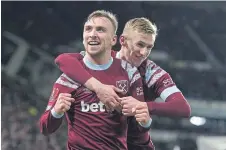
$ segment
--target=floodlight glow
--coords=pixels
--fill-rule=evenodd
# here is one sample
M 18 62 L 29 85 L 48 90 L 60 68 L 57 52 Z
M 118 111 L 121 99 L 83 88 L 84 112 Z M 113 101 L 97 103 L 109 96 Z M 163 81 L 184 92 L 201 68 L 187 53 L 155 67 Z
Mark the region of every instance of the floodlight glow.
M 194 116 L 190 118 L 190 122 L 195 125 L 198 126 L 204 125 L 206 123 L 206 119 L 202 117 L 201 117 Z

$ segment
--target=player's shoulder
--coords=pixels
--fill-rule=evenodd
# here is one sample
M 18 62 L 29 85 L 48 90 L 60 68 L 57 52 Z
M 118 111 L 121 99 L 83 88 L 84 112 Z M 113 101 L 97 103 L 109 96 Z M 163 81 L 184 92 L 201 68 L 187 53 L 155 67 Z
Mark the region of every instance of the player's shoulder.
M 79 60 L 83 59 L 84 55 L 83 57 L 83 53 L 79 53 L 75 52 L 77 53 L 63 53 L 57 56 L 57 59 L 64 59 L 62 60 L 73 58 L 77 58 Z
M 63 53 L 59 55 L 65 55 L 75 57 L 79 55 L 80 55 L 82 54 L 75 52 L 77 53 Z
M 140 67 L 145 69 L 145 71 L 156 71 L 156 70 L 165 72 L 166 73 L 167 73 L 164 69 L 153 61 L 149 59 L 146 59 L 141 65 Z
M 69 55 L 75 57 L 82 56 L 83 58 L 86 54 L 86 52 L 84 51 L 79 51 L 81 52 L 69 53 L 64 53 L 61 55 Z
M 145 60 L 146 61 L 142 63 L 140 67 L 142 67 L 138 70 L 144 71 L 143 72 L 145 75 L 145 80 L 148 85 L 148 87 L 152 86 L 153 85 L 159 81 L 164 77 L 169 76 L 169 74 L 163 69 L 161 67 L 151 60 L 147 60 L 149 59 Z
M 55 84 L 59 84 L 59 85 L 74 89 L 76 89 L 80 87 L 82 85 L 80 84 L 79 83 L 74 81 L 69 77 L 65 74 L 64 73 L 60 75 L 56 81 Z
M 128 74 L 129 78 L 130 79 L 134 78 L 133 77 L 138 71 L 137 67 L 134 66 L 128 62 L 124 60 L 116 58 L 114 58 L 114 62 L 115 60 L 117 64 L 120 65 L 120 69 L 121 69 Z
M 124 60 L 115 58 L 120 64 L 122 68 L 122 69 L 130 71 L 135 70 L 137 70 L 137 67 Z

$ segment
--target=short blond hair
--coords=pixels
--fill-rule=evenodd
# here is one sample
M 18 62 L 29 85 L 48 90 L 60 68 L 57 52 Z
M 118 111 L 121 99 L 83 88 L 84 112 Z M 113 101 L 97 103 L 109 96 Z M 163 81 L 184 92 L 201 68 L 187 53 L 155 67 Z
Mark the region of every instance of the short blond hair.
M 124 28 L 123 33 L 123 34 L 127 34 L 127 32 L 132 31 L 137 31 L 138 33 L 151 34 L 157 35 L 157 26 L 148 19 L 143 17 L 139 18 L 130 19 L 129 22 L 128 20 Z
M 116 15 L 108 11 L 104 10 L 97 10 L 93 12 L 88 16 L 87 21 L 91 20 L 92 18 L 99 17 L 104 17 L 110 20 L 114 28 L 115 34 L 117 33 L 118 25 L 118 21 Z

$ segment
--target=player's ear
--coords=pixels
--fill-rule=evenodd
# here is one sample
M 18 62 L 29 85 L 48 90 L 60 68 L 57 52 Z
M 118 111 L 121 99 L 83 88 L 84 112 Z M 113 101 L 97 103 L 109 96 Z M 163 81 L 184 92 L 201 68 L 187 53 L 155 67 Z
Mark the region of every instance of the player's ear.
M 114 46 L 117 42 L 117 35 L 114 35 L 113 39 L 112 40 L 112 45 Z
M 119 41 L 121 45 L 121 46 L 125 46 L 126 44 L 125 38 L 122 34 L 119 39 Z

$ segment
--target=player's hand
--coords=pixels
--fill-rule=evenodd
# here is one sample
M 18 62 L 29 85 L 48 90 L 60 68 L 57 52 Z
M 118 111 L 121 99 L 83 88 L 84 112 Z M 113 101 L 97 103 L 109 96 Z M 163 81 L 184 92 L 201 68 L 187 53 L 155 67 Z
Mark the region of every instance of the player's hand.
M 122 109 L 122 113 L 127 116 L 134 116 L 135 114 L 135 110 L 136 106 L 142 105 L 140 104 L 143 102 L 139 101 L 131 96 L 126 97 L 118 98 L 119 101 L 121 101 Z
M 62 93 L 60 94 L 59 94 L 56 104 L 54 105 L 54 109 L 56 113 L 61 114 L 69 110 L 71 105 L 71 103 L 75 101 L 75 99 L 71 97 L 71 94 L 67 93 Z
M 116 94 L 119 93 L 123 95 L 124 94 L 123 90 L 121 90 L 115 87 L 116 86 L 102 84 L 100 85 L 99 85 L 97 89 L 95 91 L 97 95 L 97 96 L 99 99 L 105 106 L 108 112 L 110 111 L 110 112 L 114 110 L 115 108 L 118 111 L 120 111 L 121 107 L 120 102 L 118 100 L 119 96 Z
M 139 122 L 144 125 L 147 124 L 150 119 L 150 116 L 148 107 L 146 102 L 141 102 L 140 105 L 137 105 L 134 110 L 135 114 L 135 119 L 136 117 L 137 122 Z

